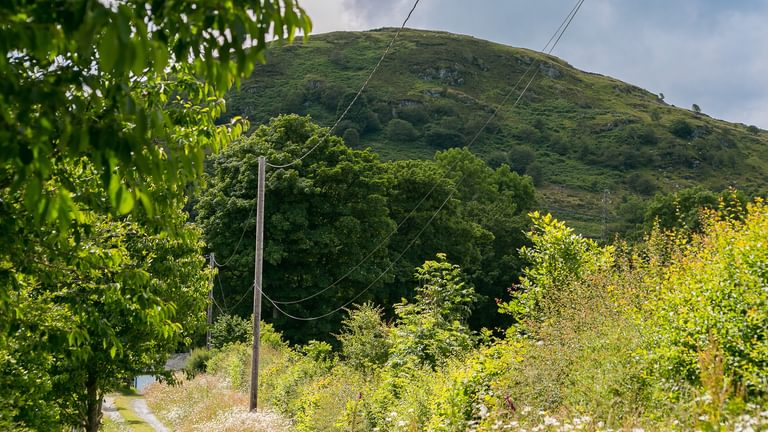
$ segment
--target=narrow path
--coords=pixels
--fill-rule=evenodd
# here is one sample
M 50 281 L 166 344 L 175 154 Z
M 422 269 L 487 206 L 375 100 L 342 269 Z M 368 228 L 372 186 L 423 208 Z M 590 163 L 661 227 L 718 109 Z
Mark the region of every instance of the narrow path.
M 107 430 L 114 431 L 153 432 L 171 432 L 152 413 L 149 409 L 145 400 L 141 395 L 132 390 L 125 390 L 120 393 L 114 393 L 105 397 L 102 409 L 105 418 L 109 419 L 114 425 Z
M 114 402 L 114 397 L 106 396 L 102 405 L 102 411 L 104 415 L 114 422 L 119 423 L 125 423 L 125 420 L 118 410 Z
M 142 398 L 135 398 L 132 403 L 132 407 L 135 413 L 142 419 L 151 426 L 158 432 L 170 432 L 152 413 L 149 409 L 147 405 L 146 400 Z

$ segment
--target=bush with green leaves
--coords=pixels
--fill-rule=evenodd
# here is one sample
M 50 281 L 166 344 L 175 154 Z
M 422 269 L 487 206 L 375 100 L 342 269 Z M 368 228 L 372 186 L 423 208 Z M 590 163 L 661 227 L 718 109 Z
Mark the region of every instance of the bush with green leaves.
M 235 343 L 250 343 L 252 340 L 252 335 L 253 331 L 251 321 L 242 318 L 236 315 L 223 314 L 218 317 L 210 329 L 210 343 L 212 348 L 220 348 L 228 344 Z
M 427 144 L 434 148 L 441 149 L 448 149 L 464 145 L 466 137 L 456 130 L 438 126 L 434 126 L 430 124 L 426 127 L 425 140 Z
M 413 125 L 420 126 L 429 122 L 430 118 L 428 108 L 427 106 L 420 104 L 415 104 L 413 105 L 409 105 L 403 106 L 397 109 L 397 118 L 407 121 Z
M 389 139 L 398 142 L 410 142 L 419 138 L 419 134 L 415 127 L 409 122 L 405 120 L 395 118 L 389 121 L 386 128 L 386 132 Z
M 349 128 L 345 130 L 342 135 L 342 138 L 347 146 L 354 148 L 359 146 L 360 142 L 360 134 L 358 130 L 354 128 Z
M 649 299 L 640 310 L 648 336 L 648 348 L 656 366 L 655 370 L 660 376 L 673 382 L 684 381 L 693 385 L 703 384 L 714 362 L 705 361 L 707 352 L 712 351 L 722 357 L 724 381 L 721 385 L 748 392 L 763 393 L 768 386 L 768 276 L 768 207 L 761 201 L 748 207 L 748 213 L 742 222 L 736 218 L 711 215 L 704 223 L 704 234 L 694 237 L 689 244 L 678 248 L 679 252 L 668 269 L 652 281 Z M 722 389 L 707 389 L 711 396 Z
M 694 131 L 694 127 L 690 123 L 685 120 L 681 119 L 676 119 L 671 123 L 669 127 L 669 131 L 675 136 L 681 139 L 688 140 L 693 138 Z
M 534 211 L 530 216 L 533 226 L 528 236 L 532 243 L 532 247 L 521 247 L 520 252 L 530 264 L 524 271 L 520 286 L 523 290 L 513 292 L 514 296 L 511 301 L 500 304 L 500 312 L 512 314 L 518 321 L 542 320 L 554 313 L 559 305 L 558 300 L 559 292 L 571 284 L 582 279 L 591 272 L 594 272 L 612 265 L 614 249 L 609 246 L 602 249 L 595 241 L 583 237 L 550 214 L 543 215 Z
M 652 175 L 644 172 L 637 172 L 627 176 L 627 183 L 630 189 L 642 195 L 651 195 L 658 190 L 658 184 Z
M 389 359 L 390 342 L 389 338 L 390 330 L 382 320 L 383 309 L 370 303 L 364 303 L 348 311 L 349 316 L 342 321 L 342 330 L 336 337 L 341 345 L 341 352 L 345 362 L 357 370 L 371 372 L 373 368 L 382 366 Z
M 184 367 L 184 371 L 187 377 L 191 378 L 196 376 L 197 374 L 206 372 L 208 362 L 212 356 L 212 352 L 205 348 L 197 348 L 192 350 L 189 357 L 186 362 Z
M 397 321 L 391 335 L 392 346 L 389 366 L 400 367 L 410 363 L 435 367 L 449 358 L 467 350 L 473 346 L 474 341 L 466 321 L 470 314 L 472 305 L 476 299 L 474 288 L 466 283 L 458 265 L 449 263 L 445 254 L 437 254 L 437 261 L 427 261 L 416 270 L 415 276 L 419 282 L 413 302 L 403 301 L 395 305 Z
M 207 373 L 217 375 L 224 379 L 227 384 L 232 388 L 244 391 L 248 389 L 252 349 L 251 344 L 239 343 L 235 342 L 227 345 L 222 349 L 217 351 L 207 362 Z

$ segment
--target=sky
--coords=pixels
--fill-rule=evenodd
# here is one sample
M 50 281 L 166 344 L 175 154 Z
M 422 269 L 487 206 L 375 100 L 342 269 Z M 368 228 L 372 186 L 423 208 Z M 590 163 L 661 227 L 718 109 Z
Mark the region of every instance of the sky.
M 667 103 L 690 109 L 693 103 L 699 105 L 703 112 L 713 117 L 768 129 L 768 0 L 587 0 L 552 54 L 582 70 L 608 75 L 655 93 L 663 93 Z M 464 34 L 512 46 L 541 50 L 577 0 L 421 0 L 406 27 Z M 345 30 L 364 30 L 382 27 L 400 27 L 415 0 L 304 0 L 300 2 L 312 19 L 315 33 Z

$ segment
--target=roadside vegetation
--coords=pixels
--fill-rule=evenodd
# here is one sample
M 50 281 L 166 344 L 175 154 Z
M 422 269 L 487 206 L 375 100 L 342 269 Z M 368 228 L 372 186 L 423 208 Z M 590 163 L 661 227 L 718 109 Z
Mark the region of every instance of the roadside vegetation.
M 550 216 L 532 213 L 531 246 L 521 251 L 530 260 L 520 284 L 498 305 L 501 313 L 513 315 L 515 322 L 501 338 L 484 331 L 473 332 L 464 324 L 475 294 L 458 267 L 442 254 L 415 270 L 415 298 L 395 305 L 396 317 L 384 322 L 381 309 L 368 303 L 350 309 L 336 338 L 338 349 L 322 341 L 291 347 L 269 328 L 263 348 L 260 401 L 290 420 L 293 431 L 538 430 L 757 430 L 768 427 L 765 390 L 768 379 L 768 297 L 765 264 L 768 260 L 768 207 L 759 199 L 742 212 L 730 212 L 725 204 L 703 214 L 700 231 L 654 229 L 641 243 L 600 246 Z M 250 348 L 239 341 L 216 348 L 193 386 L 212 380 L 238 395 L 247 393 Z M 171 394 L 188 391 L 166 387 Z

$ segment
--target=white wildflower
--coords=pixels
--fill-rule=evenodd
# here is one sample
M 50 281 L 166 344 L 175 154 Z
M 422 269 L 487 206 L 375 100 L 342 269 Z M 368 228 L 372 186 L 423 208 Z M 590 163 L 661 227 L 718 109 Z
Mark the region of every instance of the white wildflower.
M 489 411 L 487 407 L 483 404 L 479 404 L 479 413 L 480 417 L 484 419 L 488 417 L 489 413 Z

